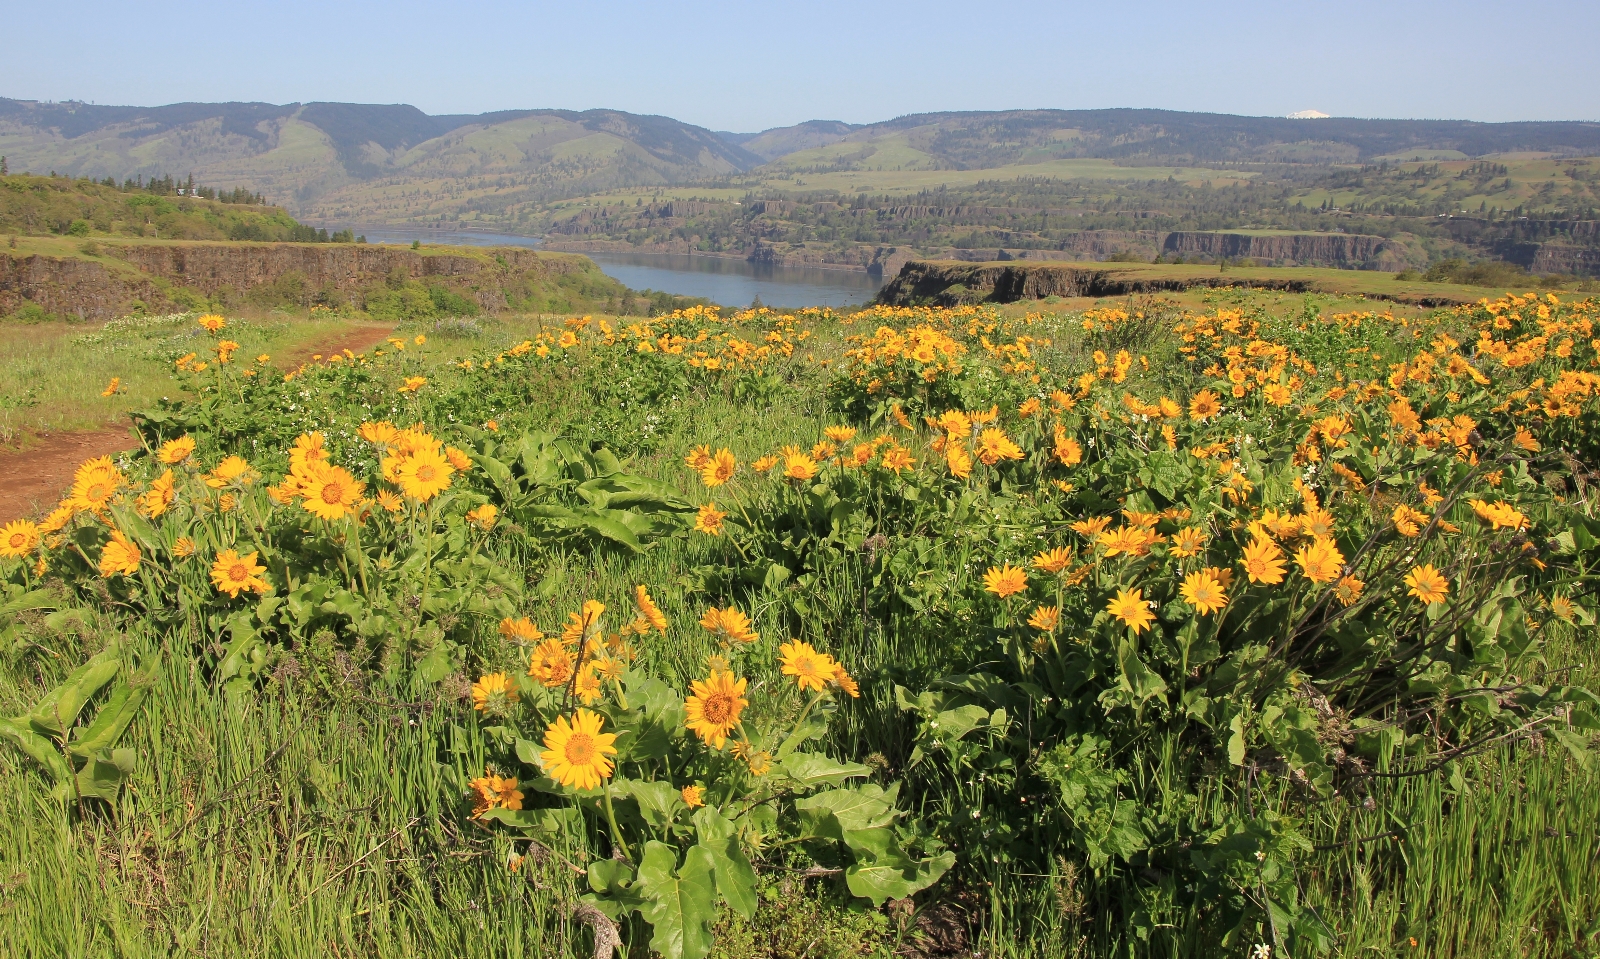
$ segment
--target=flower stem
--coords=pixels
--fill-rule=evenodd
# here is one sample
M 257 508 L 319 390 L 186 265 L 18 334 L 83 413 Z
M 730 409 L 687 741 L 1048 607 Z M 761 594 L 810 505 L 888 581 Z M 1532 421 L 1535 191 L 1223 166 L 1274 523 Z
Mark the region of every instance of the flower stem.
M 609 790 L 609 783 L 602 782 L 602 787 L 604 807 L 611 832 L 613 840 L 622 851 L 624 856 L 631 860 L 631 855 L 618 827 L 613 808 Z

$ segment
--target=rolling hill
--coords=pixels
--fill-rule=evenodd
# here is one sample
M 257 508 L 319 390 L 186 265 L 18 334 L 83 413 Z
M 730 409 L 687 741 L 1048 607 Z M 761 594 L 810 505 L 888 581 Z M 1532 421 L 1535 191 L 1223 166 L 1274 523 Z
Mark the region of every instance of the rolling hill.
M 613 187 L 676 183 L 745 170 L 762 159 L 706 130 L 663 117 L 639 116 L 611 110 L 525 110 L 476 115 L 430 116 L 411 106 L 331 103 L 276 105 L 259 103 L 183 104 L 144 108 L 0 99 L 0 150 L 12 169 L 98 178 L 192 173 L 203 182 L 258 191 L 306 219 L 352 218 L 367 223 L 414 220 L 443 214 L 459 218 L 463 185 L 491 184 L 502 193 L 490 206 L 503 210 L 507 193 L 523 204 Z M 426 181 L 423 192 L 402 188 Z

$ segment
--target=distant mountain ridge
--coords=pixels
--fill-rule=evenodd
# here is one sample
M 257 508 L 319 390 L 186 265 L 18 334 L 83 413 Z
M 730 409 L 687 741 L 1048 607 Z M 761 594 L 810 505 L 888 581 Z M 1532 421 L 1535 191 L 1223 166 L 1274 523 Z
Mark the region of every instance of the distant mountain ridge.
M 549 203 L 618 189 L 718 182 L 754 170 L 782 177 L 845 171 L 983 170 L 1092 157 L 1125 167 L 1181 166 L 1283 164 L 1303 168 L 1413 156 L 1460 158 L 1523 152 L 1562 156 L 1600 155 L 1600 123 L 1578 121 L 1506 123 L 1436 120 L 1289 119 L 1137 109 L 950 112 L 909 115 L 869 125 L 819 119 L 753 133 L 719 133 L 667 117 L 603 110 L 535 109 L 433 116 L 407 104 L 177 103 L 153 108 L 0 99 L 0 149 L 11 169 L 99 178 L 191 174 L 209 185 L 258 191 L 303 220 L 334 224 L 438 225 L 474 222 L 510 232 L 539 232 Z

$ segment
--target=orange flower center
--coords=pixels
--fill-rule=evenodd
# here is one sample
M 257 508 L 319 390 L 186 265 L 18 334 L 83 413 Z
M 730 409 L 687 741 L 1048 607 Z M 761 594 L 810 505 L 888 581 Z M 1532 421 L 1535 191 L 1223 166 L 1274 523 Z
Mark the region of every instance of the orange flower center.
M 240 562 L 232 566 L 228 570 L 228 578 L 234 582 L 242 582 L 248 579 L 250 575 L 249 569 L 244 563 Z
M 725 693 L 715 693 L 703 699 L 702 706 L 702 713 L 708 722 L 718 725 L 726 723 L 731 715 L 733 707 L 733 699 Z
M 27 539 L 22 533 L 14 533 L 9 540 L 9 548 L 21 550 L 26 545 Z
M 419 467 L 416 471 L 416 477 L 418 481 L 425 483 L 431 482 L 435 479 L 436 471 L 434 466 L 425 464 Z
M 321 494 L 321 498 L 324 503 L 329 504 L 339 504 L 344 498 L 344 492 L 340 484 L 333 482 L 329 482 L 322 487 Z
M 596 755 L 596 746 L 593 737 L 588 734 L 579 732 L 573 734 L 567 743 L 565 751 L 567 760 L 574 765 L 586 765 L 591 763 Z

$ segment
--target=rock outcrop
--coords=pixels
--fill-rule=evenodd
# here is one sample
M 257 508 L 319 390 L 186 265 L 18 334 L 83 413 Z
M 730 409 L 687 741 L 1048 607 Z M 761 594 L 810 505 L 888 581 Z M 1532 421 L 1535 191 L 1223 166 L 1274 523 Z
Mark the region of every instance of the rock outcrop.
M 1050 297 L 1112 297 L 1143 293 L 1174 292 L 1196 288 L 1244 287 L 1301 293 L 1314 291 L 1315 281 L 1303 277 L 1232 273 L 1206 274 L 1173 274 L 1148 265 L 1120 267 L 1116 264 L 1097 266 L 1049 263 L 998 263 L 976 264 L 924 261 L 906 263 L 897 277 L 880 290 L 876 302 L 900 306 L 920 305 L 953 306 L 982 302 L 1009 302 Z M 1428 296 L 1406 300 L 1425 306 L 1442 306 L 1467 300 Z
M 592 278 L 596 285 L 620 288 L 585 257 L 514 248 L 475 248 L 447 253 L 358 244 L 224 243 L 102 244 L 100 255 L 90 258 L 0 255 L 0 315 L 12 314 L 27 300 L 51 314 L 100 321 L 129 313 L 136 301 L 156 310 L 173 308 L 187 290 L 208 297 L 243 296 L 292 276 L 298 288 L 349 295 L 383 284 L 409 280 L 444 286 L 475 301 L 486 312 L 498 312 L 543 290 Z
M 1167 234 L 1162 245 L 1163 255 L 1202 256 L 1212 259 L 1253 259 L 1269 265 L 1287 265 L 1374 269 L 1392 243 L 1385 237 L 1366 235 L 1333 233 L 1259 234 L 1179 231 Z

